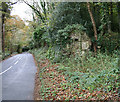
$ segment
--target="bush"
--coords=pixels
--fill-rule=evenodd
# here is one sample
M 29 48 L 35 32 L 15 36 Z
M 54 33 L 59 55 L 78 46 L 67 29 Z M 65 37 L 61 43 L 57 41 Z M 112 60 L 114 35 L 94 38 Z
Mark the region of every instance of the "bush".
M 106 49 L 109 53 L 111 53 L 115 50 L 118 50 L 120 45 L 120 43 L 118 42 L 120 42 L 118 38 L 119 38 L 119 34 L 114 32 L 110 32 L 112 33 L 105 33 L 104 35 L 100 35 L 98 41 L 98 45 L 102 46 L 101 47 L 101 51 L 104 51 L 104 53 Z

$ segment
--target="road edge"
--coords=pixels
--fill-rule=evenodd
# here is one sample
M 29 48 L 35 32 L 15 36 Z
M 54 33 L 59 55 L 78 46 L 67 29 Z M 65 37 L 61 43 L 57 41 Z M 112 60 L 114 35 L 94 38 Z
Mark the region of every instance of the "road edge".
M 39 71 L 38 64 L 39 64 L 36 59 L 34 55 L 32 53 L 32 55 L 34 59 L 35 64 L 37 69 L 37 71 L 35 75 L 34 86 L 34 90 L 33 99 L 36 100 L 37 100 L 37 97 L 39 97 L 38 90 L 39 92 L 38 88 L 39 89 L 38 87 L 40 82 L 39 77 Z

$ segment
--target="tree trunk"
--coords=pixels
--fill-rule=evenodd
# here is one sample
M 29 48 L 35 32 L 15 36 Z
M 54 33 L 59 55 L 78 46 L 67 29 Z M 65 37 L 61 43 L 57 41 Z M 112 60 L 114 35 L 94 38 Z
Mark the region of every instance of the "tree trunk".
M 107 10 L 106 13 L 108 18 L 107 22 L 108 22 L 107 26 L 108 24 L 108 33 L 111 33 L 112 29 L 113 16 L 113 6 L 111 1 L 110 3 L 106 3 L 106 5 L 105 5 Z M 110 9 L 109 10 L 109 8 L 110 8 Z
M 5 24 L 3 22 L 2 27 L 2 51 L 4 55 L 5 51 L 4 49 L 5 47 L 5 39 L 4 41 L 5 37 Z
M 93 43 L 94 49 L 95 54 L 96 54 L 97 48 L 97 42 L 96 44 L 97 38 L 97 33 L 95 21 L 91 10 L 90 8 L 90 4 L 91 3 L 87 2 L 88 11 L 90 15 L 91 20 L 93 25 L 94 35 L 96 41 Z
M 117 3 L 118 16 L 119 27 L 118 31 L 119 37 L 120 38 L 120 2 Z M 120 44 L 120 39 L 119 41 Z M 120 45 L 119 48 L 120 50 Z M 119 60 L 119 62 L 120 62 L 120 61 Z
M 4 41 L 4 36 L 5 38 L 4 33 L 5 33 L 4 30 L 4 24 L 5 14 L 2 13 L 1 19 L 2 21 L 2 48 L 3 58 L 4 56 L 5 51 L 4 48 L 5 48 Z M 4 6 L 4 2 L 2 2 L 2 11 L 5 11 L 3 10 Z
M 110 23 L 111 31 L 113 31 L 112 27 L 113 19 L 113 3 L 111 1 L 110 6 L 110 20 L 111 22 Z
M 120 34 L 120 2 L 117 3 L 118 16 L 119 28 L 119 36 Z

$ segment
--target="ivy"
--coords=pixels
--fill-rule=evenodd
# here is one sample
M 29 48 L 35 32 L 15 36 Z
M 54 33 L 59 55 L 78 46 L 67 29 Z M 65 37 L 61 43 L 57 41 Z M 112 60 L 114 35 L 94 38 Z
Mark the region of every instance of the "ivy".
M 71 42 L 71 40 L 70 35 L 74 32 L 78 32 L 83 33 L 81 32 L 86 31 L 86 28 L 83 26 L 79 24 L 72 24 L 74 25 L 69 25 L 64 28 L 65 29 L 58 30 L 57 37 L 58 37 L 57 39 L 57 43 L 59 43 L 61 45 L 67 46 L 65 45 Z

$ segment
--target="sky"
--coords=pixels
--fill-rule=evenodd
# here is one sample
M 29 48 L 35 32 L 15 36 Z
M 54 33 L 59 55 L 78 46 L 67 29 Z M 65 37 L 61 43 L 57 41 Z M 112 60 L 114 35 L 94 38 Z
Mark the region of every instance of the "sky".
M 19 3 L 18 1 L 18 3 L 13 5 L 13 9 L 12 10 L 11 15 L 18 15 L 21 19 L 25 21 L 26 20 L 32 20 L 32 14 L 31 16 L 32 11 L 30 7 L 24 3 Z

